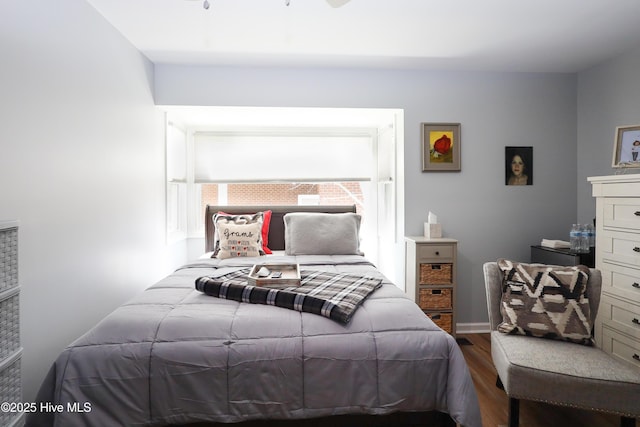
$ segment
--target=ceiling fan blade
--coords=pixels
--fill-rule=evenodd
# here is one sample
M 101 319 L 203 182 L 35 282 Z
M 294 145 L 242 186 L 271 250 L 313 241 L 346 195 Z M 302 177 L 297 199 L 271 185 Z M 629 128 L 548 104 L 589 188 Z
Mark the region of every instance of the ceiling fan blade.
M 343 6 L 351 0 L 326 0 L 329 5 L 335 8 L 338 8 Z

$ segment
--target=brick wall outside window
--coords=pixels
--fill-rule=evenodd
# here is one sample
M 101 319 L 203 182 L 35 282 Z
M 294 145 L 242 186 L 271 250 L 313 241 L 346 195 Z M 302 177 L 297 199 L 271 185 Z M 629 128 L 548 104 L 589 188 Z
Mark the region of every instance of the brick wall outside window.
M 228 184 L 228 205 L 298 205 L 298 195 L 320 195 L 319 205 L 349 205 L 356 204 L 358 213 L 363 214 L 363 193 L 358 182 L 346 182 L 344 183 L 320 183 L 316 184 L 302 183 L 234 184 Z M 218 204 L 218 184 L 202 184 L 202 212 L 207 204 L 214 205 Z

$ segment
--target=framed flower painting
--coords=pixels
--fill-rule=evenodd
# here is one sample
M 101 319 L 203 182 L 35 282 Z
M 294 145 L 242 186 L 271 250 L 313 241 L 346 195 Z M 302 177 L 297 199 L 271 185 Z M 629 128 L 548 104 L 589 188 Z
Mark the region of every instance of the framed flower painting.
M 460 123 L 421 123 L 421 129 L 422 151 L 422 171 L 461 171 L 460 160 L 461 141 L 460 136 Z

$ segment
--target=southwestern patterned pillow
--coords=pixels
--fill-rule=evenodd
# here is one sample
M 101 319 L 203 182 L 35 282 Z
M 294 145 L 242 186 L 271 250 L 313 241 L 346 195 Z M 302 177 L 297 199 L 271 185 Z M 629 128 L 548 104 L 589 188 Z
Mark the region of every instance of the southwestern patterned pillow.
M 589 276 L 589 268 L 582 265 L 565 267 L 540 264 L 526 264 L 500 259 L 498 265 L 504 275 L 501 311 L 504 320 L 498 327 L 499 332 L 562 340 L 585 345 L 592 345 L 592 326 L 589 303 L 586 293 L 586 288 Z

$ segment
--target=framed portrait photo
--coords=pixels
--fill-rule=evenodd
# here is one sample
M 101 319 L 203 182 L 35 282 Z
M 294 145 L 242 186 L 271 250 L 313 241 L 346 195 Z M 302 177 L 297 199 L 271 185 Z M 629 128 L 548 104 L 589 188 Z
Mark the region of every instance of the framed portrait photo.
M 616 128 L 614 148 L 613 154 L 612 167 L 617 168 L 640 168 L 640 125 L 633 125 L 631 126 L 620 126 Z
M 422 161 L 422 171 L 461 171 L 460 160 L 461 141 L 460 132 L 460 123 L 421 123 Z
M 519 146 L 507 146 L 505 149 L 505 185 L 533 185 L 533 147 L 529 146 L 525 147 Z

